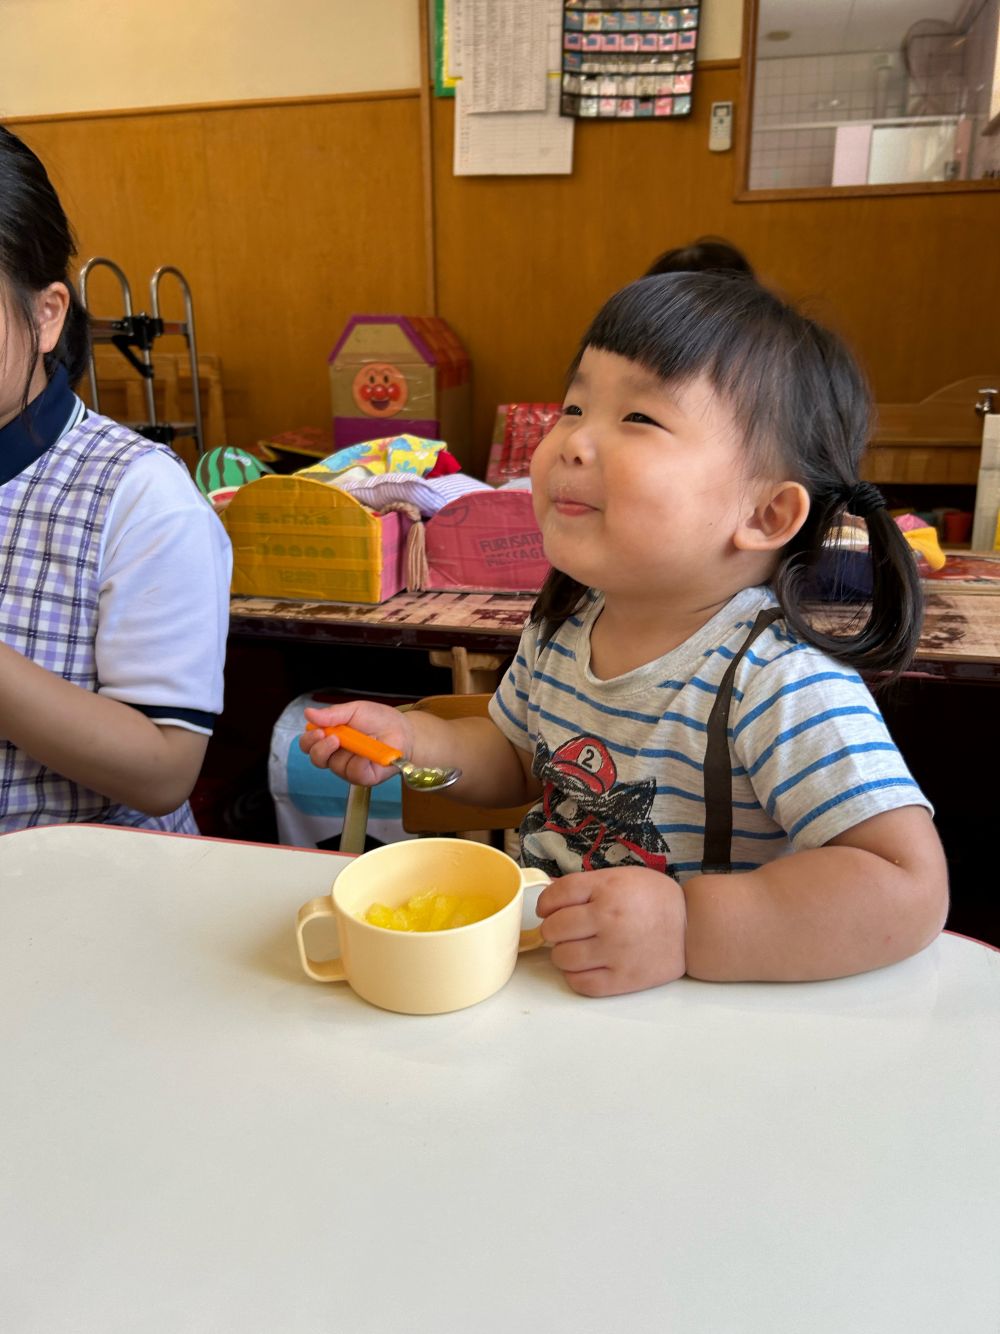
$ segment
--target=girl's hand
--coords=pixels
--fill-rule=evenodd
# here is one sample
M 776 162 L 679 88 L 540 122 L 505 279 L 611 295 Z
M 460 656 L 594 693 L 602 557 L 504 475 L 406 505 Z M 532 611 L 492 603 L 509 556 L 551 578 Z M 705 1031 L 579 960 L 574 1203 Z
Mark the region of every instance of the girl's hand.
M 328 768 L 349 782 L 364 786 L 373 786 L 393 776 L 398 772 L 395 768 L 383 767 L 343 749 L 335 736 L 324 736 L 323 728 L 346 724 L 399 749 L 405 758 L 412 759 L 413 732 L 406 715 L 389 706 L 365 701 L 355 701 L 323 708 L 310 708 L 305 710 L 305 719 L 314 724 L 317 730 L 303 732 L 299 739 L 299 745 L 317 767 Z
M 686 902 L 683 890 L 675 879 L 641 867 L 629 866 L 565 875 L 548 886 L 539 897 L 537 907 L 542 937 L 551 947 L 551 958 L 574 990 L 588 996 L 607 996 L 659 986 L 685 975 Z

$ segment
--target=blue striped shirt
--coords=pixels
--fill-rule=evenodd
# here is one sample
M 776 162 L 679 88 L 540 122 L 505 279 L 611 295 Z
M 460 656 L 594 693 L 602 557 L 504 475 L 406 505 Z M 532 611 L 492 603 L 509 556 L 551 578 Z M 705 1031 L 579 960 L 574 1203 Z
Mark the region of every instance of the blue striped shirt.
M 530 752 L 546 791 L 521 828 L 523 860 L 555 874 L 622 864 L 646 864 L 684 879 L 700 869 L 705 829 L 703 766 L 708 719 L 722 676 L 744 642 L 759 610 L 776 604 L 768 588 L 745 589 L 685 643 L 660 658 L 619 677 L 602 681 L 590 669 L 590 630 L 604 602 L 597 593 L 541 647 L 536 625 L 525 628 L 516 658 L 490 705 L 491 717 L 513 744 Z M 760 635 L 737 668 L 729 726 L 733 781 L 733 870 L 751 870 L 792 850 L 817 847 L 876 814 L 910 804 L 929 807 L 892 740 L 874 700 L 858 674 L 792 634 L 781 620 Z

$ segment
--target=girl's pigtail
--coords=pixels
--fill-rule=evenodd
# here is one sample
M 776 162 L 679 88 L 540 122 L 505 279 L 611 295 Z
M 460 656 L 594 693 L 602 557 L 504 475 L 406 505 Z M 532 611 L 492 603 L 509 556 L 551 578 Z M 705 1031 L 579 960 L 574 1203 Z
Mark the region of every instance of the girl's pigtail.
M 872 592 L 866 621 L 852 634 L 829 635 L 819 630 L 803 606 L 810 596 L 810 575 L 823 555 L 822 541 L 832 522 L 831 506 L 814 503 L 815 521 L 812 512 L 802 535 L 806 540 L 779 568 L 773 586 L 788 624 L 796 634 L 835 658 L 863 671 L 885 673 L 891 680 L 905 670 L 917 649 L 922 621 L 923 595 L 914 556 L 897 524 L 892 519 L 878 490 L 866 482 L 857 484 L 838 497 L 835 512 L 846 510 L 866 520 L 872 577 Z
M 923 594 L 914 554 L 898 526 L 883 504 L 867 517 L 873 584 L 869 621 L 860 635 L 856 651 L 861 656 L 857 666 L 887 671 L 891 677 L 897 676 L 910 664 L 919 643 L 923 614 Z

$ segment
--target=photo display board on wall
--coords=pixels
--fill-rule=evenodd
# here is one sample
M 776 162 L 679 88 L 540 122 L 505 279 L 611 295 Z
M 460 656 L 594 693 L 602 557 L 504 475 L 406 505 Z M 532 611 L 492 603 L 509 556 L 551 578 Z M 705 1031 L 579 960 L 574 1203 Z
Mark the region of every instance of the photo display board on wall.
M 659 0 L 621 0 L 613 5 L 606 0 L 564 0 L 561 113 L 570 117 L 626 119 L 682 117 L 691 113 L 693 76 L 699 23 L 699 6 L 663 8 Z

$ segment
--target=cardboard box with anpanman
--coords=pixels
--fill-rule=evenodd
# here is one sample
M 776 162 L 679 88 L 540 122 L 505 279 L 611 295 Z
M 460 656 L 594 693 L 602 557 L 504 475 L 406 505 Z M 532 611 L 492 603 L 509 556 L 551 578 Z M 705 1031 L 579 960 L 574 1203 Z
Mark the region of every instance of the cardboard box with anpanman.
M 437 317 L 390 315 L 354 315 L 347 323 L 329 357 L 335 449 L 393 435 L 407 434 L 443 441 L 464 464 L 471 462 L 471 380 L 469 359 L 461 343 L 445 321 Z

